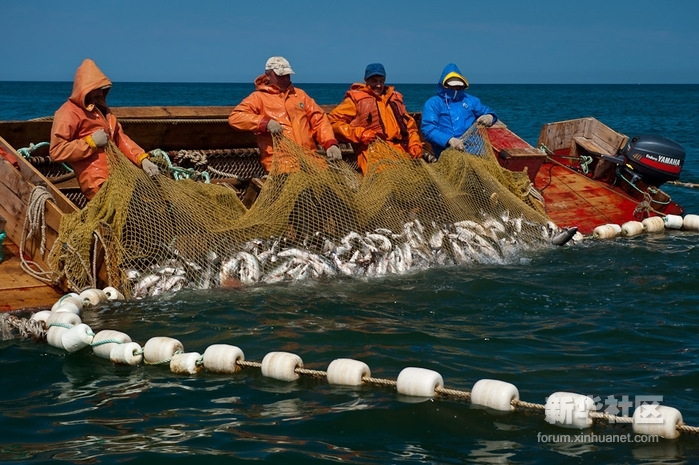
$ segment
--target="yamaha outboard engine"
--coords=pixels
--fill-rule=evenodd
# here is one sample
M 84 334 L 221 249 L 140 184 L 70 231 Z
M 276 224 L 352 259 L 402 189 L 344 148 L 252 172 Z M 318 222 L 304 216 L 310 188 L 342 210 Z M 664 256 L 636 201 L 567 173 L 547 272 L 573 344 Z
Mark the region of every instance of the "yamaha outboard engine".
M 685 151 L 682 146 L 671 140 L 661 136 L 652 134 L 647 134 L 633 137 L 620 153 L 624 156 L 626 170 L 634 175 L 635 179 L 641 179 L 649 185 L 658 186 L 668 181 L 674 181 L 679 179 L 681 170 L 685 159 Z

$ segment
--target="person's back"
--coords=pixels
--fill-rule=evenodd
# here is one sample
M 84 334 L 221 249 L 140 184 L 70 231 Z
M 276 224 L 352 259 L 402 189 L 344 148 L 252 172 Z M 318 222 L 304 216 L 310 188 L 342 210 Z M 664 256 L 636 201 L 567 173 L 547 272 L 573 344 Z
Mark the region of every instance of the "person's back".
M 274 154 L 273 135 L 283 134 L 298 144 L 315 152 L 318 143 L 325 150 L 328 158 L 341 158 L 341 153 L 326 114 L 318 104 L 303 90 L 292 86 L 290 75 L 294 73 L 287 60 L 282 57 L 272 57 L 266 62 L 265 73 L 255 79 L 256 89 L 233 109 L 228 119 L 229 125 L 237 129 L 255 132 L 263 166 L 268 173 L 271 169 Z M 293 170 L 294 160 L 279 160 L 281 172 Z
M 455 64 L 449 63 L 444 68 L 439 78 L 437 94 L 428 99 L 423 108 L 421 128 L 425 140 L 430 143 L 437 159 L 446 147 L 451 147 L 464 150 L 463 142 L 459 138 L 475 123 L 489 127 L 497 121 L 497 116 L 492 109 L 482 104 L 478 98 L 465 92 L 470 84 Z

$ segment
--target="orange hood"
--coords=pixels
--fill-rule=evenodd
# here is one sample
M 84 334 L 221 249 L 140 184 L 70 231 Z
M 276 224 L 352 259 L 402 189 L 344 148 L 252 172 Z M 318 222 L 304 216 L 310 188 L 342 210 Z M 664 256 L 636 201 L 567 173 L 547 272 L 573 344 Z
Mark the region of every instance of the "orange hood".
M 69 98 L 70 101 L 82 108 L 90 111 L 94 108 L 89 108 L 85 104 L 85 98 L 89 92 L 107 86 L 111 87 L 112 83 L 107 77 L 91 59 L 85 59 L 77 69 L 75 74 L 72 92 Z M 94 107 L 91 103 L 89 107 Z

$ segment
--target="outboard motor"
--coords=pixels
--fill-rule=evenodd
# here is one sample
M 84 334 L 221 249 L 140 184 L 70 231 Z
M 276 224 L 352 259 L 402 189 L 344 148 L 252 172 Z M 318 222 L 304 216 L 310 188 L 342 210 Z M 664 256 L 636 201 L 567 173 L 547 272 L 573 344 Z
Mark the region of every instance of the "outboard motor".
M 675 181 L 679 179 L 681 170 L 685 159 L 685 151 L 682 146 L 671 140 L 653 133 L 632 137 L 621 153 L 624 158 L 626 170 L 632 174 L 635 179 L 641 179 L 649 185 L 658 186 L 668 181 Z

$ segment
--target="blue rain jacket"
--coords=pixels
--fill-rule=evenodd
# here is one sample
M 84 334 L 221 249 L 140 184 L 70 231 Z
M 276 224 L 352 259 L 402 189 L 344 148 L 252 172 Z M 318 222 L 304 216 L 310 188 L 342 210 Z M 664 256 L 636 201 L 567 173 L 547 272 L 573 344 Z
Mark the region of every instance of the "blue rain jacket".
M 426 141 L 430 143 L 437 158 L 448 144 L 449 139 L 463 135 L 475 122 L 477 118 L 485 114 L 491 114 L 494 118 L 493 123 L 497 122 L 497 116 L 491 108 L 482 104 L 478 98 L 467 93 L 463 90 L 455 91 L 444 86 L 446 76 L 452 77 L 456 75 L 468 83 L 466 79 L 455 64 L 451 63 L 446 65 L 439 79 L 437 95 L 428 99 L 423 108 L 422 115 L 421 130 Z

